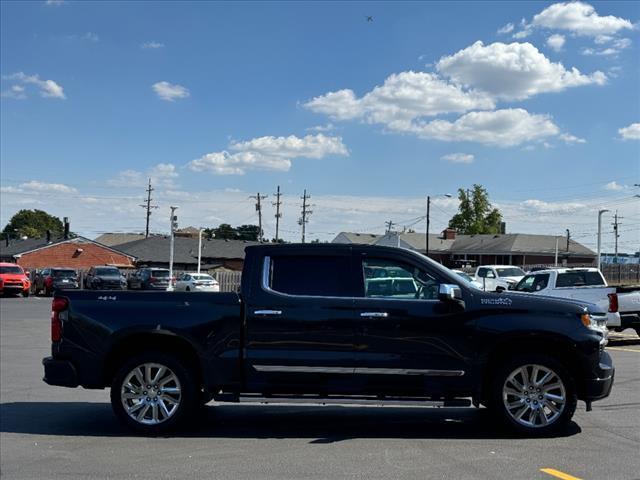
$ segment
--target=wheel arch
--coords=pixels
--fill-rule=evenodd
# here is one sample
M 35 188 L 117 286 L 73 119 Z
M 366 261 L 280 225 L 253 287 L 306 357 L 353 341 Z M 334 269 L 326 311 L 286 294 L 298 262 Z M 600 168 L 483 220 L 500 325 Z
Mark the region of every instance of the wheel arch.
M 577 353 L 577 347 L 568 339 L 560 336 L 545 334 L 531 335 L 513 338 L 514 337 L 505 338 L 485 354 L 480 373 L 481 379 L 479 396 L 482 403 L 486 402 L 494 373 L 501 364 L 507 359 L 527 354 L 547 355 L 560 362 L 564 366 L 571 377 L 577 389 L 581 390 L 581 370 Z
M 145 351 L 157 351 L 167 354 L 175 355 L 185 362 L 187 367 L 191 369 L 201 388 L 204 383 L 203 367 L 196 348 L 187 340 L 177 335 L 163 332 L 136 332 L 119 339 L 111 347 L 106 354 L 102 376 L 104 386 L 110 385 L 120 365 L 133 356 Z

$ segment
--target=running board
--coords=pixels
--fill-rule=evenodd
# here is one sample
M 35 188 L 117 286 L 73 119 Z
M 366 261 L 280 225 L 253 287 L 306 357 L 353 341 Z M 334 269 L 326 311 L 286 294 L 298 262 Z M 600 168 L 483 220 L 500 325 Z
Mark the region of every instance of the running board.
M 307 395 L 295 396 L 282 395 L 264 396 L 256 394 L 257 395 L 242 395 L 238 396 L 224 395 L 218 395 L 214 397 L 216 401 L 232 401 L 241 403 L 264 404 L 338 405 L 373 406 L 421 407 L 430 407 L 434 408 L 449 407 L 470 407 L 472 403 L 471 399 L 467 398 L 440 400 L 434 400 L 429 398 L 415 397 L 336 396 L 332 395 L 328 396 Z

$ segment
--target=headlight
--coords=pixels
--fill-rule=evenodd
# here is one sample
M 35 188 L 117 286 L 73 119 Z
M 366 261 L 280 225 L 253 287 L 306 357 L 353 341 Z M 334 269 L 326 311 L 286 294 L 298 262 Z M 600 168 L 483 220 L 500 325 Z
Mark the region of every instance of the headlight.
M 602 334 L 603 338 L 603 342 L 606 344 L 608 338 L 607 319 L 606 315 L 593 315 L 586 312 L 581 315 L 581 321 L 583 325 L 591 330 Z

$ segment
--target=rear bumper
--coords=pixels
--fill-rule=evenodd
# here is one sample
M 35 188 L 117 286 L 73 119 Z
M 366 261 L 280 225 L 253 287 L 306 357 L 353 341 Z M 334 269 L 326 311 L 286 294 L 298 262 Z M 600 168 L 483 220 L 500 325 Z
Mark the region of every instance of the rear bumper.
M 584 384 L 583 399 L 589 401 L 599 400 L 607 397 L 610 393 L 614 382 L 615 370 L 611 356 L 605 351 L 601 354 L 597 372 L 597 377 L 588 379 Z
M 630 313 L 620 313 L 621 321 L 621 325 L 622 329 L 631 328 L 636 328 L 640 327 L 640 313 L 636 312 Z
M 79 385 L 77 372 L 73 364 L 67 360 L 59 360 L 52 357 L 47 357 L 42 360 L 44 368 L 44 376 L 43 381 L 50 385 L 70 387 L 76 387 Z

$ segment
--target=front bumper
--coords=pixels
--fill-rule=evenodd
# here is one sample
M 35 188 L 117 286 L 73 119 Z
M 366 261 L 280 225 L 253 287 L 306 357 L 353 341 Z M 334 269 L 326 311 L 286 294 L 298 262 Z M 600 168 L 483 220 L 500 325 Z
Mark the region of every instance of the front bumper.
M 593 401 L 602 399 L 609 396 L 614 382 L 615 370 L 611 356 L 605 351 L 601 353 L 599 364 L 596 372 L 598 376 L 589 379 L 584 382 L 584 386 L 583 399 L 587 401 Z
M 43 381 L 50 385 L 70 387 L 76 387 L 79 385 L 77 372 L 73 364 L 67 360 L 59 360 L 52 357 L 47 357 L 42 360 L 44 368 L 44 376 Z

